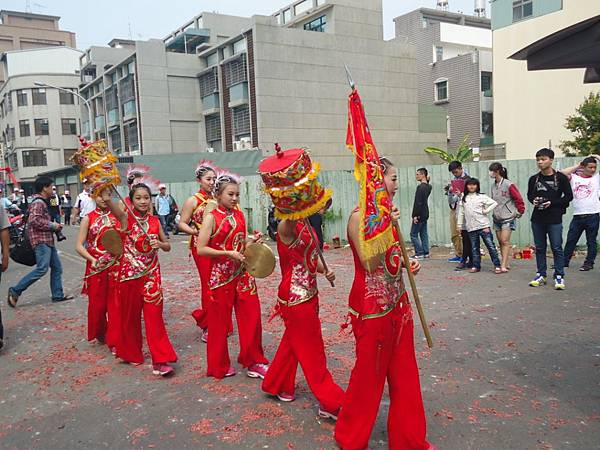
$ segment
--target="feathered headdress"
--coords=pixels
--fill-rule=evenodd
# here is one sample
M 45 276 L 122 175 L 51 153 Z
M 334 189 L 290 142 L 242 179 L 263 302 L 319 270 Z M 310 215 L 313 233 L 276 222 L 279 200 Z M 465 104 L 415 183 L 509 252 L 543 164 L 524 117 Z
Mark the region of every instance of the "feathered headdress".
M 150 167 L 146 165 L 139 165 L 130 164 L 127 169 L 126 174 L 127 185 L 131 185 L 135 179 L 143 177 L 149 175 L 150 171 Z
M 219 169 L 212 161 L 208 160 L 200 160 L 195 171 L 195 175 L 197 179 L 201 179 L 207 171 L 212 171 L 216 173 Z
M 240 175 L 236 174 L 224 169 L 216 168 L 216 176 L 214 188 L 214 195 L 218 194 L 222 187 L 226 184 L 234 183 L 239 185 L 243 179 Z
M 159 193 L 160 180 L 159 180 L 148 174 L 143 174 L 145 175 L 139 176 L 140 175 L 135 176 L 135 183 L 130 187 L 140 184 L 144 184 L 150 188 L 151 193 Z

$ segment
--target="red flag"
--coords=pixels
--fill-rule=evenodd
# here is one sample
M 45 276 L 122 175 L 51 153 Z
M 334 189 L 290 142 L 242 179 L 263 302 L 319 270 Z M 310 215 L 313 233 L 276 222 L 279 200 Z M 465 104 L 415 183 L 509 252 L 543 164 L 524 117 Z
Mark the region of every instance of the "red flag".
M 390 197 L 387 192 L 382 168 L 379 160 L 379 156 L 370 133 L 361 99 L 355 88 L 349 96 L 348 111 L 348 123 L 346 144 L 356 156 L 354 174 L 360 186 L 359 203 L 361 218 L 360 231 L 359 235 L 362 252 L 366 259 L 385 252 L 394 242 L 393 227 L 390 215 L 393 205 Z

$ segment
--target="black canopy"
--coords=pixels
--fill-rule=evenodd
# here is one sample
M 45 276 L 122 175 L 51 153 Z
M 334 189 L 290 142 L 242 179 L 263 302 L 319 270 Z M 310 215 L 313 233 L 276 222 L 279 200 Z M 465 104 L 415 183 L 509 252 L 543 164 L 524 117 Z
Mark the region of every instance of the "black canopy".
M 600 15 L 599 15 L 563 29 L 537 41 L 510 56 L 509 59 L 526 60 L 528 70 L 537 70 L 583 68 L 587 69 L 584 76 L 584 83 L 595 83 L 600 82 Z

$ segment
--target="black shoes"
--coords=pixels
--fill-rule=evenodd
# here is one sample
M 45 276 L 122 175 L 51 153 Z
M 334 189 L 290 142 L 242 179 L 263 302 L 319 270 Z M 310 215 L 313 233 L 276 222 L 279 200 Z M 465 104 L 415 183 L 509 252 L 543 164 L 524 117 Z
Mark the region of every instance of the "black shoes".
M 593 269 L 593 263 L 584 262 L 584 263 L 580 269 L 578 270 L 585 272 L 585 271 L 589 271 Z
M 61 302 L 73 299 L 75 297 L 72 295 L 66 295 L 61 298 L 52 298 L 52 302 L 55 303 Z

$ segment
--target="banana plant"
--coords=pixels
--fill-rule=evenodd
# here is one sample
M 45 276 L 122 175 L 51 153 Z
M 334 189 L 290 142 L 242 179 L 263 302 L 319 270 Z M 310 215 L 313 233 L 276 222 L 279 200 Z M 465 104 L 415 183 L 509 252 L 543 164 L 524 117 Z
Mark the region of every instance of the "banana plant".
M 465 135 L 460 145 L 453 151 L 449 150 L 445 150 L 435 147 L 428 147 L 423 150 L 427 153 L 435 155 L 444 161 L 449 163 L 453 161 L 466 162 L 473 160 L 475 156 L 472 149 L 470 145 L 469 135 Z

